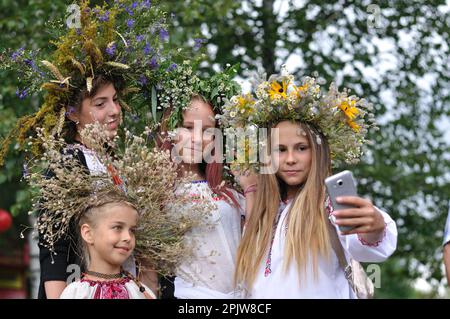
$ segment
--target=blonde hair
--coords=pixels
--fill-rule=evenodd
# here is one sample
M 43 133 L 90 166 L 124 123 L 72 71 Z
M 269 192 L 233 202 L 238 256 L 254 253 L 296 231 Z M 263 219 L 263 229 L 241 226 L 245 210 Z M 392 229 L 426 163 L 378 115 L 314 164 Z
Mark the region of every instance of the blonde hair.
M 314 277 L 317 278 L 318 256 L 330 257 L 330 245 L 324 204 L 325 196 L 324 179 L 331 174 L 331 163 L 329 147 L 325 139 L 321 138 L 322 143 L 318 144 L 311 128 L 300 122 L 301 128 L 305 131 L 312 153 L 311 165 L 309 173 L 302 189 L 295 195 L 287 216 L 287 229 L 284 256 L 284 272 L 294 260 L 301 278 L 306 272 L 306 267 L 311 258 L 314 271 Z M 284 188 L 284 183 L 274 174 L 260 174 L 258 178 L 258 185 L 253 208 L 237 253 L 237 262 L 234 280 L 236 285 L 242 284 L 248 291 L 252 287 L 256 277 L 256 270 L 260 268 L 261 263 L 267 255 L 280 202 Z
M 78 245 L 83 266 L 87 269 L 89 266 L 91 261 L 89 251 L 87 244 L 84 240 L 81 235 L 81 229 L 82 225 L 86 224 L 95 229 L 98 225 L 99 219 L 107 212 L 107 208 L 113 205 L 122 206 L 124 205 L 130 207 L 138 212 L 137 208 L 129 202 L 114 196 L 105 198 L 99 201 L 94 205 L 90 207 L 83 213 L 78 222 L 78 231 L 79 245 Z

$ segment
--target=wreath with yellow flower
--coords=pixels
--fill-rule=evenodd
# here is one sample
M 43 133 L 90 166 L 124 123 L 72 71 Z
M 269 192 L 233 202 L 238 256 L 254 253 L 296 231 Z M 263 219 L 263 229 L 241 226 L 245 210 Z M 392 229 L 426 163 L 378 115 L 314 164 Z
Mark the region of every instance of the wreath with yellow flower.
M 223 114 L 217 117 L 225 131 L 234 130 L 238 128 L 271 128 L 277 123 L 284 120 L 300 121 L 313 128 L 312 132 L 316 135 L 316 141 L 320 144 L 322 138 L 326 138 L 330 148 L 333 166 L 343 163 L 356 163 L 362 155 L 362 146 L 370 141 L 365 139 L 369 128 L 377 129 L 372 112 L 373 106 L 366 100 L 350 94 L 350 90 L 346 89 L 340 92 L 334 83 L 330 84 L 328 91 L 324 92 L 318 80 L 314 77 L 305 76 L 296 84 L 293 76 L 287 72 L 281 75 L 273 75 L 267 80 L 263 78 L 254 80 L 253 92 L 234 96 L 223 106 Z

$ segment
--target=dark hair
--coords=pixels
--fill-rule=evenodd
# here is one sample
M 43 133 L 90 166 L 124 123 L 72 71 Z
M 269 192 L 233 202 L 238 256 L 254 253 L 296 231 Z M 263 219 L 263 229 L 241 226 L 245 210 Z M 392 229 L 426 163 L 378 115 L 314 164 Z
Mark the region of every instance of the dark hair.
M 69 97 L 68 102 L 67 108 L 67 112 L 80 112 L 83 100 L 87 98 L 91 98 L 95 96 L 101 88 L 112 83 L 119 96 L 124 88 L 124 83 L 123 78 L 111 75 L 100 74 L 94 78 L 92 82 L 92 87 L 89 93 L 85 84 L 82 90 L 74 90 Z M 64 135 L 66 140 L 69 144 L 74 142 L 77 131 L 76 125 L 72 120 L 67 120 L 65 128 L 66 130 Z

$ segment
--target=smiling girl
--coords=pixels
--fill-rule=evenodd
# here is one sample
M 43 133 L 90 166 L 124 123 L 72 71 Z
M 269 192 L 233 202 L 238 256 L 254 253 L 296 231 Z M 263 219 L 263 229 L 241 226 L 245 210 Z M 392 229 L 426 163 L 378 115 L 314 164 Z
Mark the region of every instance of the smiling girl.
M 214 143 L 214 133 L 212 129 L 216 128 L 215 113 L 210 103 L 198 96 L 194 96 L 189 106 L 183 113 L 181 129 L 179 127 L 175 146 L 178 150 L 181 161 L 181 174 L 191 174 L 193 179 L 189 187 L 193 197 L 199 197 L 209 199 L 217 208 L 211 211 L 209 216 L 205 216 L 213 226 L 194 229 L 187 238 L 196 242 L 198 246 L 192 259 L 188 262 L 181 264 L 178 268 L 174 282 L 174 297 L 186 299 L 207 298 L 216 298 L 220 299 L 236 297 L 236 292 L 233 287 L 232 274 L 234 270 L 236 254 L 241 235 L 241 216 L 245 214 L 245 200 L 243 196 L 228 185 L 222 186 L 223 163 L 214 162 L 207 163 L 204 156 L 208 147 Z M 245 190 L 249 185 L 249 181 L 243 179 L 240 186 Z
M 136 243 L 135 233 L 138 221 L 138 213 L 135 207 L 129 203 L 111 196 L 104 199 L 99 206 L 95 206 L 87 210 L 79 220 L 79 233 L 82 240 L 83 252 L 85 256 L 86 270 L 82 275 L 81 279 L 68 285 L 61 294 L 61 299 L 135 299 L 156 298 L 149 288 L 134 279 L 131 274 L 123 270 L 123 263 L 131 256 Z
M 20 150 L 26 150 L 26 165 L 43 156 L 43 151 L 46 147 L 38 137 L 40 131 L 45 136 L 65 141 L 64 149 L 58 149 L 59 152 L 73 156 L 83 167 L 88 174 L 97 176 L 115 168 L 102 165 L 98 159 L 99 148 L 96 148 L 97 154 L 89 143 L 81 137 L 81 132 L 89 123 L 100 122 L 110 141 L 116 135 L 122 122 L 122 107 L 130 110 L 122 99 L 128 93 L 141 91 L 159 82 L 155 69 L 149 70 L 150 62 L 154 65 L 165 59 L 165 55 L 157 49 L 150 55 L 144 47 L 159 47 L 160 39 L 151 35 L 139 35 L 139 40 L 129 44 L 119 32 L 128 19 L 129 13 L 128 7 L 122 2 L 107 2 L 96 4 L 89 1 L 83 1 L 79 4 L 77 28 L 73 27 L 67 19 L 67 25 L 58 22 L 58 37 L 46 44 L 46 50 L 30 50 L 23 48 L 7 54 L 2 53 L 0 58 L 2 67 L 15 70 L 24 90 L 18 90 L 19 98 L 25 98 L 28 92 L 33 94 L 33 100 L 43 99 L 39 109 L 29 108 L 34 113 L 25 115 L 19 119 L 16 125 L 2 142 L 0 149 L 0 165 L 15 139 L 20 146 Z M 75 240 L 78 226 L 74 222 L 64 235 L 57 239 L 50 252 L 46 238 L 39 237 L 40 283 L 38 298 L 59 298 L 69 276 L 68 265 L 81 265 L 80 258 L 77 253 L 78 244 Z M 148 10 L 147 5 L 137 7 L 133 4 L 134 17 L 137 24 L 153 27 L 162 28 L 164 12 L 159 10 L 154 15 L 142 14 Z M 134 273 L 136 267 L 131 255 L 127 269 Z M 50 169 L 45 172 L 45 178 L 49 180 L 57 174 Z M 113 147 L 108 147 L 109 156 L 115 157 Z M 39 216 L 54 212 L 50 211 L 39 211 Z M 133 29 L 130 34 L 141 31 Z M 146 76 L 152 79 L 141 81 Z M 138 38 L 136 33 L 131 38 Z M 135 50 L 128 50 L 132 46 Z
M 76 92 L 73 99 L 74 107 L 70 108 L 68 112 L 68 118 L 75 124 L 71 129 L 72 133 L 68 138 L 72 138 L 78 142 L 82 142 L 79 132 L 88 124 L 98 122 L 104 125 L 109 137 L 114 138 L 121 123 L 122 117 L 121 105 L 118 100 L 117 84 L 113 78 L 102 75 L 99 75 L 94 79 L 92 88 L 89 92 L 87 89 L 80 92 Z
M 70 121 L 67 125 L 68 129 L 66 139 L 70 144 L 67 150 L 72 155 L 92 174 L 97 174 L 101 172 L 106 172 L 106 168 L 99 162 L 95 153 L 82 139 L 80 133 L 87 125 L 96 122 L 102 124 L 110 139 L 114 138 L 121 123 L 121 106 L 118 101 L 116 88 L 119 82 L 112 78 L 102 75 L 98 75 L 93 81 L 91 91 L 85 89 L 81 91 L 73 93 L 72 102 L 72 108 L 69 108 L 67 116 Z M 55 246 L 55 251 L 51 252 L 44 244 L 45 240 L 40 237 L 39 253 L 41 276 L 41 280 L 39 292 L 39 298 L 59 298 L 62 291 L 66 286 L 66 280 L 70 273 L 67 272 L 67 267 L 72 264 L 81 265 L 81 261 L 77 251 L 77 243 L 70 238 L 75 238 L 76 228 L 73 224 L 66 238 L 61 238 Z M 127 269 L 135 274 L 132 256 L 128 262 Z M 49 171 L 46 177 L 51 177 L 53 173 Z
M 235 298 L 237 293 L 233 286 L 233 273 L 235 268 L 236 252 L 241 236 L 241 220 L 248 207 L 244 197 L 254 196 L 250 191 L 244 195 L 237 191 L 223 178 L 224 168 L 220 136 L 220 131 L 217 127 L 216 115 L 220 114 L 224 99 L 237 92 L 237 84 L 232 80 L 235 70 L 231 68 L 223 72 L 214 74 L 211 78 L 198 78 L 187 60 L 170 73 L 172 77 L 162 86 L 167 92 L 167 100 L 171 102 L 166 111 L 167 131 L 174 131 L 173 138 L 164 146 L 172 151 L 172 159 L 180 164 L 180 176 L 191 175 L 191 182 L 185 185 L 190 192 L 194 201 L 201 197 L 211 203 L 214 208 L 204 217 L 210 226 L 194 228 L 187 236 L 187 240 L 195 242 L 196 247 L 194 256 L 179 265 L 174 278 L 162 282 L 163 299 L 172 297 L 171 286 L 174 290 L 173 297 L 186 299 L 207 298 Z M 252 182 L 250 178 L 241 178 L 239 182 L 243 190 L 248 190 Z M 180 91 L 170 87 L 171 83 L 187 88 L 179 95 L 171 93 Z M 184 214 L 182 210 L 177 214 Z
M 376 208 L 370 200 L 359 197 L 342 197 L 337 202 L 350 205 L 355 208 L 333 212 L 326 195 L 325 179 L 332 174 L 331 168 L 332 160 L 344 160 L 353 161 L 359 156 L 365 133 L 369 126 L 364 121 L 364 102 L 354 97 L 348 97 L 346 93 L 340 93 L 331 85 L 329 94 L 322 94 L 314 79 L 306 77 L 298 87 L 294 85 L 292 75 L 272 76 L 268 81 L 264 81 L 255 89 L 256 95 L 243 105 L 232 101 L 225 107 L 226 112 L 222 120 L 227 126 L 252 125 L 268 128 L 270 133 L 268 141 L 271 160 L 277 171 L 259 175 L 254 205 L 238 250 L 235 283 L 246 291 L 246 296 L 250 298 L 356 298 L 355 293 L 341 266 L 337 252 L 332 244 L 332 239 L 337 236 L 344 251 L 346 262 L 350 265 L 352 259 L 363 262 L 382 262 L 395 251 L 397 236 L 396 225 L 389 215 Z M 252 118 L 239 111 L 241 107 L 253 109 Z M 337 225 L 354 227 L 351 231 L 340 232 Z M 333 225 L 329 220 L 332 215 L 338 221 Z

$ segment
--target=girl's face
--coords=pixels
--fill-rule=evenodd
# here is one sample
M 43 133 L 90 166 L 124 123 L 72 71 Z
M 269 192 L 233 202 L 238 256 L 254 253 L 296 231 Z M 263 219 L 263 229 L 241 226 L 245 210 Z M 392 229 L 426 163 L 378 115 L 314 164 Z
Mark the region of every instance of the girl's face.
M 97 121 L 101 124 L 106 125 L 106 128 L 109 138 L 113 138 L 117 133 L 117 131 L 121 122 L 121 107 L 118 101 L 117 93 L 112 82 L 99 88 L 94 97 L 83 99 L 80 111 L 74 114 L 71 119 L 77 123 L 77 131 L 80 132 L 85 126 L 85 125 L 93 123 Z
M 85 239 L 89 245 L 89 252 L 91 256 L 91 263 L 98 263 L 100 261 L 109 266 L 121 266 L 132 253 L 135 246 L 135 230 L 137 226 L 138 215 L 135 209 L 125 204 L 118 204 L 108 204 L 101 208 L 102 212 L 95 212 L 101 216 L 95 217 L 95 227 L 91 227 L 90 233 Z
M 178 138 L 176 145 L 183 162 L 187 164 L 200 163 L 202 162 L 203 152 L 208 145 L 214 140 L 214 134 L 205 130 L 211 128 L 215 128 L 215 115 L 211 106 L 200 99 L 194 98 L 189 107 L 183 114 L 183 120 L 182 127 L 178 129 Z
M 299 124 L 288 121 L 282 121 L 277 126 L 279 133 L 278 143 L 273 143 L 273 156 L 278 168 L 276 176 L 283 180 L 288 186 L 297 186 L 305 182 L 309 173 L 311 165 L 312 154 L 310 145 L 308 141 L 307 136 L 303 135 L 303 130 Z

